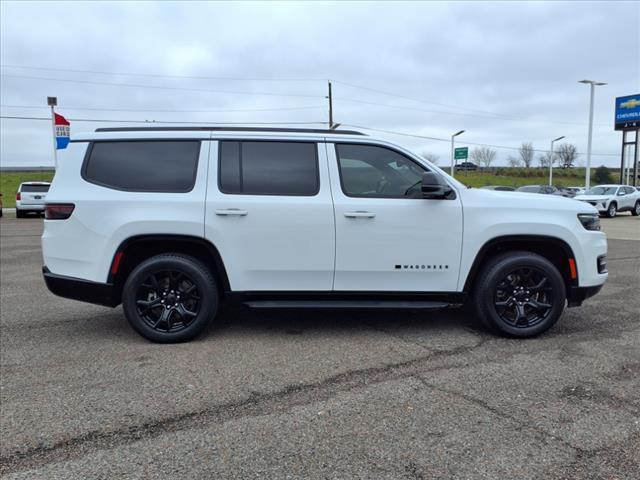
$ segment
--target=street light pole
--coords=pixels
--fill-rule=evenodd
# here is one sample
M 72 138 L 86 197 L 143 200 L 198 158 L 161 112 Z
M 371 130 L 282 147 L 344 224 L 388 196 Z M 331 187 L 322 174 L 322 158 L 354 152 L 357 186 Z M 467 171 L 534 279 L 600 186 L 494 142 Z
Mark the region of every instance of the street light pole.
M 594 98 L 595 86 L 602 86 L 607 84 L 605 82 L 601 82 L 590 80 L 582 80 L 578 83 L 589 84 L 590 86 L 590 101 L 589 120 L 588 133 L 587 156 L 585 178 L 585 187 L 588 191 L 590 187 L 590 179 L 591 157 L 592 138 L 593 122 L 594 102 Z
M 461 130 L 451 136 L 451 166 L 450 173 L 453 178 L 454 176 L 455 155 L 455 146 L 454 148 L 455 137 L 465 132 L 465 130 Z
M 553 166 L 553 155 L 554 151 L 553 150 L 553 146 L 555 142 L 565 138 L 565 136 L 561 136 L 551 141 L 550 153 L 549 158 L 550 163 L 549 170 L 549 186 L 552 186 Z

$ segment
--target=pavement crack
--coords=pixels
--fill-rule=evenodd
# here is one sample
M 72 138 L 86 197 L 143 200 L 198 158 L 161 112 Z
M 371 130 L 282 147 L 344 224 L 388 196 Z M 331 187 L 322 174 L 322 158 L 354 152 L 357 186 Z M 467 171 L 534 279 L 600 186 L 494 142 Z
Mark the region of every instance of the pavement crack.
M 430 383 L 419 375 L 414 377 L 426 387 L 433 390 L 462 399 L 479 407 L 499 417 L 514 423 L 521 429 L 528 429 L 534 431 L 540 437 L 553 439 L 575 452 L 580 452 L 583 450 L 573 445 L 562 437 L 551 433 L 541 427 L 526 422 L 515 416 L 505 412 L 498 408 L 480 399 L 463 393 L 438 386 Z
M 228 421 L 246 417 L 289 413 L 293 408 L 328 400 L 338 394 L 389 381 L 417 376 L 418 372 L 429 372 L 462 367 L 466 365 L 441 365 L 435 368 L 427 364 L 435 359 L 460 355 L 481 347 L 486 341 L 482 337 L 478 343 L 468 346 L 461 346 L 448 350 L 440 350 L 406 361 L 341 373 L 315 383 L 291 385 L 279 391 L 270 393 L 252 393 L 244 400 L 214 406 L 202 410 L 107 431 L 92 431 L 82 435 L 19 451 L 0 457 L 0 475 L 12 472 L 36 467 L 73 458 L 102 449 L 110 449 L 120 445 L 153 438 L 169 433 L 195 428 L 202 428 L 203 424 L 221 424 Z

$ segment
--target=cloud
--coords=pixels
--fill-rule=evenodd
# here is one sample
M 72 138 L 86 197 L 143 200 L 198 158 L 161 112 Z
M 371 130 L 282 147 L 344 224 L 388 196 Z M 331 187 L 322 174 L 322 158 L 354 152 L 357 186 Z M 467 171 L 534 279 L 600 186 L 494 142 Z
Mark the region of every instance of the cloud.
M 613 131 L 613 98 L 640 90 L 640 39 L 636 25 L 640 15 L 640 4 L 631 2 L 462 2 L 458 3 L 380 2 L 239 2 L 2 2 L 0 8 L 0 53 L 4 67 L 0 92 L 3 105 L 44 106 L 38 109 L 2 107 L 2 115 L 47 116 L 46 95 L 58 95 L 60 112 L 69 118 L 236 122 L 326 122 L 326 78 L 334 79 L 335 118 L 338 122 L 443 138 L 460 129 L 468 130 L 458 141 L 514 146 L 529 140 L 539 149 L 547 149 L 550 139 L 563 134 L 582 152 L 586 151 L 588 88 L 576 80 L 590 77 L 610 84 L 597 89 L 593 152 L 593 164 L 619 165 L 620 133 Z M 50 125 L 45 121 L 1 120 L 0 164 L 5 165 L 52 164 Z M 248 92 L 242 95 L 210 92 L 70 83 L 10 77 L 14 75 L 223 91 Z M 233 78 L 228 80 L 171 78 L 17 69 L 6 65 L 37 66 L 91 71 Z M 448 159 L 449 143 L 379 134 L 419 151 L 430 150 Z M 315 109 L 212 113 L 150 112 L 141 110 L 230 110 L 300 107 L 319 106 Z M 71 132 L 92 130 L 101 124 L 74 121 Z M 68 107 L 140 110 L 131 112 L 72 110 Z M 422 101 L 377 93 L 345 84 L 353 84 Z M 498 161 L 503 164 L 510 151 L 500 149 Z M 311 95 L 316 98 L 259 94 L 266 92 L 285 95 Z M 298 81 L 271 81 L 275 79 L 302 79 Z

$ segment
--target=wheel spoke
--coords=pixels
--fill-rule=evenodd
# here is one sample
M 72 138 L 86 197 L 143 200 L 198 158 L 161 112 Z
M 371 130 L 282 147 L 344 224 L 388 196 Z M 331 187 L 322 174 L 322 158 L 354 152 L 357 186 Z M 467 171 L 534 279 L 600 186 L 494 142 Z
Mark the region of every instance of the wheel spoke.
M 547 282 L 547 277 L 543 277 L 541 281 L 540 279 L 540 282 L 534 286 L 529 288 L 530 291 L 533 292 L 537 292 L 542 290 L 544 286 Z M 546 289 L 550 289 L 550 287 L 549 287 Z
M 137 300 L 136 304 L 140 309 L 141 307 L 140 313 L 143 314 L 149 310 L 153 308 L 157 307 L 161 305 L 161 301 L 160 297 L 150 301 L 141 300 Z
M 182 317 L 183 321 L 187 319 L 188 318 L 190 319 L 196 316 L 197 314 L 196 312 L 189 310 L 183 305 L 185 304 L 179 304 L 176 308 L 177 313 Z

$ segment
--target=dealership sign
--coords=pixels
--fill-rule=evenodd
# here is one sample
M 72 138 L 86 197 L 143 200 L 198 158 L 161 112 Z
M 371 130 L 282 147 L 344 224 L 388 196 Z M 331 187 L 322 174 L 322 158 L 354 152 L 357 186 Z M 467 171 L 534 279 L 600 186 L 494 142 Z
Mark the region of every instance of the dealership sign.
M 616 98 L 615 103 L 615 130 L 635 129 L 640 128 L 640 94 L 632 95 Z

